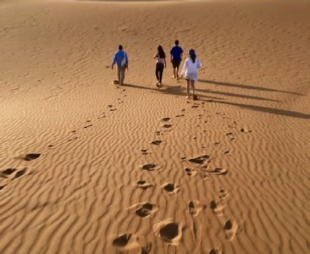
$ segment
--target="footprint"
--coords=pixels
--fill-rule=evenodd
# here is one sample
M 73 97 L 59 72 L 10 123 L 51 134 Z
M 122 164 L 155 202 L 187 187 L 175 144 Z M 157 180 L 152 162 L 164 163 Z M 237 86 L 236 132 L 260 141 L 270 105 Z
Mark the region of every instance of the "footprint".
M 120 253 L 127 252 L 133 253 L 130 251 L 134 251 L 134 253 L 137 253 L 146 254 L 150 253 L 152 248 L 152 244 L 151 243 L 147 243 L 144 237 L 133 235 L 135 234 L 128 233 L 122 235 L 115 238 L 112 242 L 113 247 L 117 249 L 117 251 L 122 252 Z M 141 242 L 143 243 L 145 244 L 141 244 Z
M 124 234 L 114 239 L 112 243 L 113 246 L 120 251 L 128 251 L 140 248 L 141 246 L 139 245 L 137 236 L 133 234 L 129 233 L 128 234 Z
M 194 158 L 189 159 L 189 162 L 197 164 L 203 164 L 205 161 L 206 160 L 210 158 L 210 156 L 208 155 L 204 155 Z
M 102 119 L 106 117 L 104 113 L 103 114 L 97 117 L 97 119 Z
M 179 187 L 171 183 L 167 183 L 163 185 L 162 188 L 167 192 L 172 195 L 177 193 L 179 191 Z
M 29 154 L 27 154 L 24 159 L 25 161 L 29 161 L 34 160 L 40 157 L 41 154 L 33 153 Z
M 206 206 L 201 204 L 199 201 L 190 201 L 188 205 L 189 211 L 190 214 L 194 216 L 197 216 L 200 212 L 201 210 L 206 208 Z
M 223 206 L 222 202 L 218 202 L 214 200 L 212 202 L 211 200 L 210 207 L 214 214 L 216 214 L 218 216 L 222 216 L 223 214 L 224 204 Z
M 179 242 L 182 237 L 182 228 L 179 224 L 174 222 L 170 219 L 167 220 L 162 222 L 160 222 L 158 223 L 153 226 L 154 234 L 162 240 L 170 245 L 178 245 Z
M 16 179 L 21 177 L 26 173 L 27 169 L 26 168 L 21 170 L 16 172 L 14 178 Z
M 212 175 L 225 175 L 229 172 L 225 169 L 221 168 L 216 168 L 213 170 L 206 170 L 202 171 Z
M 156 169 L 156 165 L 153 163 L 148 163 L 146 164 L 138 166 L 141 168 L 139 169 L 150 171 L 154 171 Z
M 85 128 L 85 129 L 93 126 L 94 125 L 90 124 L 83 127 Z
M 141 203 L 143 204 L 139 204 L 133 205 L 130 209 L 130 210 L 134 210 L 136 215 L 143 218 L 147 217 L 153 213 L 157 211 L 157 209 L 156 205 L 149 203 Z
M 117 109 L 112 107 L 114 106 L 112 105 L 108 105 L 109 111 L 116 111 Z
M 240 131 L 244 133 L 250 133 L 251 131 L 252 130 L 248 130 L 245 126 L 244 128 L 241 128 Z
M 229 195 L 227 190 L 225 190 L 221 189 L 220 192 L 219 197 L 223 202 L 228 196 Z
M 222 254 L 222 251 L 220 249 L 214 248 L 210 250 L 209 254 Z
M 166 128 L 171 128 L 172 126 L 172 124 L 165 124 L 161 127 Z
M 195 176 L 197 172 L 196 170 L 189 168 L 185 168 L 184 170 L 188 176 Z
M 15 172 L 17 170 L 14 168 L 9 168 L 7 169 L 2 171 L 1 174 L 5 176 L 8 176 Z
M 184 117 L 186 115 L 182 114 L 178 114 L 178 115 L 175 116 L 177 117 Z
M 153 187 L 153 185 L 149 183 L 145 182 L 147 181 L 141 180 L 137 182 L 136 185 L 138 187 L 142 189 L 147 189 Z
M 165 118 L 160 119 L 165 122 L 169 121 L 171 119 L 169 117 L 165 117 Z
M 233 220 L 228 220 L 225 224 L 224 228 L 225 232 L 226 239 L 230 241 L 234 238 L 237 232 L 238 228 L 238 227 L 237 223 Z
M 214 180 L 212 175 L 208 173 L 207 174 L 203 174 L 203 179 L 207 181 L 213 181 Z
M 77 140 L 78 138 L 79 137 L 74 137 L 68 140 L 69 141 Z M 84 128 L 86 128 L 85 126 Z
M 153 140 L 155 141 L 151 141 L 150 144 L 157 145 L 159 145 L 163 142 L 160 140 Z
M 142 149 L 141 151 L 143 155 L 145 155 L 149 154 L 147 151 L 147 149 Z

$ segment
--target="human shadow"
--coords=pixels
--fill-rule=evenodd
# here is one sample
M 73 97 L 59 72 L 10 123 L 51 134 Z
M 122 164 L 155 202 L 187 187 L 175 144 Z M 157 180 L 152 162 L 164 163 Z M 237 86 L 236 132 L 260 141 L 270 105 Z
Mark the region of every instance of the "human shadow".
M 199 82 L 213 84 L 218 85 L 231 87 L 238 88 L 246 89 L 263 91 L 276 92 L 286 93 L 295 95 L 304 96 L 304 94 L 287 91 L 274 89 L 267 88 L 254 86 L 250 85 L 247 85 L 235 83 L 221 82 L 212 80 L 200 79 L 199 78 Z
M 299 112 L 273 108 L 254 105 L 237 103 L 228 101 L 222 98 L 202 95 L 204 94 L 198 93 L 198 101 L 207 102 L 217 103 L 222 104 L 234 106 L 250 110 L 267 113 L 272 114 L 285 116 L 303 119 L 310 119 L 310 115 L 303 113 Z M 153 87 L 140 86 L 132 84 L 126 83 L 122 86 L 137 89 L 142 89 L 151 91 L 156 92 L 178 96 L 186 96 L 186 88 L 181 86 L 182 85 L 170 86 L 166 85 L 161 88 Z M 210 93 L 210 91 L 200 89 L 200 91 Z
M 212 102 L 217 103 L 228 105 L 236 106 L 242 108 L 251 110 L 256 111 L 272 114 L 285 116 L 303 119 L 310 119 L 310 114 L 307 114 L 299 112 L 273 108 L 260 106 L 254 105 L 244 104 L 226 101 L 222 101 L 212 100 Z
M 139 89 L 142 89 L 165 94 L 179 96 L 186 96 L 186 88 L 181 86 L 182 85 L 169 86 L 171 85 L 163 85 L 163 86 L 159 88 L 155 87 L 150 87 L 140 86 L 133 84 L 127 83 L 125 83 L 121 86 L 124 87 Z M 205 101 L 209 101 L 214 99 L 217 100 L 224 100 L 223 98 L 211 96 L 203 95 L 199 95 L 200 98 L 204 98 L 209 99 Z
M 243 98 L 247 99 L 260 100 L 264 101 L 279 102 L 278 100 L 269 99 L 262 97 L 246 95 L 237 94 L 228 92 L 212 91 L 211 90 L 199 89 L 196 88 L 196 91 L 202 92 L 206 92 L 208 93 L 221 95 L 233 97 Z

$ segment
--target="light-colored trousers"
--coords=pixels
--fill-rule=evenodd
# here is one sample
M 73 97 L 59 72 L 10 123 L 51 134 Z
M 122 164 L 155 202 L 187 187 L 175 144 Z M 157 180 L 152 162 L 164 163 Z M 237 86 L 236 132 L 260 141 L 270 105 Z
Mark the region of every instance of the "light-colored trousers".
M 123 67 L 117 67 L 117 71 L 118 79 L 120 85 L 123 85 L 125 77 L 125 69 L 127 68 Z

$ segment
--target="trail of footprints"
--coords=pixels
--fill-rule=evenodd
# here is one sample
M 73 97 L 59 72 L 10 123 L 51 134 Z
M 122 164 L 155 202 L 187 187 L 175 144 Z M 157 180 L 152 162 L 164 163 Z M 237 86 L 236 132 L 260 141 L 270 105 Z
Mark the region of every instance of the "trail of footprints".
M 74 130 L 69 133 L 70 137 L 69 138 L 65 138 L 65 140 L 59 140 L 54 144 L 50 144 L 49 143 L 48 148 L 53 148 L 57 145 L 61 145 L 67 142 L 71 142 L 76 140 L 79 138 L 78 131 L 79 130 Z M 106 110 L 102 112 L 98 115 L 96 120 L 98 121 L 102 120 L 107 117 L 108 117 L 110 111 L 111 112 L 117 111 L 117 106 L 110 104 L 108 106 L 107 104 Z M 124 103 L 124 99 L 127 95 L 126 94 L 126 89 L 118 86 L 115 88 L 120 90 L 119 98 L 117 98 L 117 104 L 119 105 L 123 103 Z M 80 127 L 80 131 L 83 129 L 88 129 L 92 127 L 95 123 L 91 120 L 86 120 L 84 125 L 81 129 Z
M 0 191 L 2 191 L 13 181 L 22 177 L 22 176 L 31 174 L 30 170 L 26 167 L 25 167 L 21 169 L 12 168 L 8 168 L 1 171 L 0 172 Z M 41 153 L 30 153 L 28 154 L 19 156 L 15 159 L 21 159 L 27 162 L 34 160 L 40 157 Z M 74 130 L 69 133 L 71 137 L 67 139 L 66 140 L 70 142 L 79 139 L 77 130 Z M 83 128 L 83 129 L 87 129 L 93 126 L 93 124 L 91 120 L 87 120 Z M 108 105 L 107 107 L 107 111 L 116 111 L 117 109 L 116 107 L 112 105 Z M 97 120 L 100 120 L 108 116 L 105 114 L 107 113 L 103 112 L 97 117 Z M 55 145 L 63 144 L 65 142 L 58 141 L 57 144 L 49 144 L 48 147 L 50 149 L 55 147 Z M 120 96 L 125 97 L 127 96 L 125 92 L 126 92 L 126 89 L 121 89 L 120 93 Z M 123 99 L 119 98 L 117 99 L 119 104 L 124 103 Z M 117 89 L 120 89 L 118 86 Z
M 180 158 L 186 165 L 184 169 L 184 175 L 191 177 L 199 177 L 206 181 L 213 181 L 215 177 L 224 177 L 229 175 L 229 170 L 219 167 L 210 167 L 209 163 L 212 159 L 209 155 L 206 154 L 196 157 L 189 158 L 185 157 Z M 158 223 L 153 226 L 153 231 L 155 235 L 161 239 L 165 244 L 177 246 L 182 236 L 182 231 L 185 226 L 170 219 L 168 219 Z M 188 213 L 193 217 L 198 216 L 201 211 L 209 208 L 215 216 L 224 216 L 224 210 L 227 199 L 229 195 L 228 191 L 224 189 L 220 189 L 217 198 L 213 199 L 209 204 L 203 204 L 197 200 L 192 200 L 188 201 Z M 130 233 L 115 237 L 113 244 L 118 250 L 121 244 L 114 244 L 122 240 L 121 249 L 128 251 L 137 247 L 141 249 L 141 253 L 147 253 L 151 252 L 151 244 L 146 242 L 143 246 L 136 241 L 139 236 Z M 136 204 L 128 209 L 134 211 L 135 215 L 143 219 L 149 217 L 159 209 L 155 204 L 147 203 Z M 239 231 L 238 223 L 232 219 L 228 219 L 223 223 L 222 228 L 226 240 L 232 241 Z M 155 131 L 154 140 L 148 143 L 154 146 L 159 146 L 165 141 L 155 138 L 164 132 L 169 131 L 174 127 L 170 122 L 171 118 L 165 117 L 160 120 L 160 130 Z M 177 195 L 181 188 L 176 183 L 164 183 L 160 186 L 161 190 L 169 195 Z M 151 172 L 155 172 L 163 167 L 152 162 L 138 166 L 140 170 Z M 145 180 L 139 180 L 134 185 L 144 191 L 153 188 L 154 184 L 146 182 Z M 237 141 L 236 135 L 232 132 L 229 132 L 224 135 L 230 142 Z M 223 253 L 221 249 L 217 248 L 211 248 L 208 253 L 211 254 L 219 254 Z M 141 149 L 142 155 L 146 155 L 151 154 L 147 148 Z M 239 132 L 247 133 L 252 132 L 246 128 L 241 128 Z M 234 121 L 228 128 L 237 128 L 237 122 Z M 190 108 L 197 109 L 201 105 L 194 103 Z M 228 149 L 223 152 L 224 155 L 229 155 L 231 150 Z M 223 114 L 217 113 L 217 115 L 221 116 L 225 119 L 230 119 Z M 220 141 L 214 143 L 215 146 L 221 145 Z M 178 114 L 177 118 L 186 116 L 183 114 Z M 204 123 L 209 122 L 205 119 Z M 201 119 L 201 113 L 198 118 Z M 185 108 L 180 111 L 184 112 Z
M 29 169 L 26 167 L 25 167 L 21 169 L 12 168 L 8 168 L 1 171 L 0 172 L 0 191 L 4 190 L 10 183 L 30 173 Z M 37 153 L 28 153 L 30 154 L 23 155 L 16 158 L 17 159 L 21 159 L 27 162 L 34 160 L 40 157 L 41 154 Z
M 182 161 L 191 165 L 184 168 L 184 174 L 190 177 L 199 176 L 206 180 L 213 180 L 213 176 L 224 176 L 228 174 L 228 170 L 219 167 L 215 168 L 209 168 L 208 161 L 210 159 L 209 155 L 200 155 L 202 156 L 191 158 L 181 157 Z M 156 236 L 169 245 L 177 245 L 182 236 L 182 230 L 184 226 L 169 219 L 153 225 L 153 230 Z M 209 207 L 216 216 L 223 216 L 223 212 L 228 194 L 227 190 L 220 190 L 218 198 L 211 201 L 209 205 L 202 204 L 196 200 L 190 200 L 188 203 L 188 211 L 190 215 L 195 217 L 203 210 Z M 140 236 L 129 233 L 118 236 L 113 239 L 112 244 L 118 251 L 131 251 L 129 250 L 140 248 L 142 253 L 150 253 L 152 248 L 151 244 L 146 242 L 141 245 Z M 9 168 L 0 171 L 0 191 L 2 191 L 13 181 L 20 178 L 25 175 L 30 174 L 28 168 L 26 167 L 21 169 Z M 156 204 L 144 203 L 136 204 L 129 208 L 137 216 L 143 219 L 149 217 L 159 209 Z M 238 231 L 238 225 L 236 221 L 232 220 L 227 220 L 223 226 L 225 233 L 226 240 L 233 240 Z M 181 187 L 173 183 L 164 183 L 160 188 L 169 195 L 177 195 Z M 161 130 L 155 132 L 156 137 L 160 135 L 164 132 L 171 131 L 173 126 L 170 122 L 171 118 L 165 117 L 161 119 Z M 160 169 L 163 167 L 150 162 L 139 166 L 141 170 L 152 172 Z M 134 185 L 142 190 L 146 190 L 154 187 L 154 184 L 139 179 Z M 28 162 L 39 158 L 41 154 L 37 153 L 29 153 L 19 158 Z M 154 146 L 160 146 L 163 141 L 155 138 L 149 143 Z M 78 139 L 77 130 L 71 132 L 72 137 L 67 141 L 73 141 Z M 225 135 L 231 141 L 235 141 L 236 138 L 233 132 L 229 132 Z M 211 254 L 222 253 L 221 249 L 213 248 L 208 252 Z M 87 129 L 93 126 L 92 120 L 87 120 L 84 129 Z M 112 112 L 118 109 L 112 105 L 108 105 L 107 110 Z M 106 113 L 102 112 L 96 119 L 100 120 L 106 117 Z M 251 131 L 246 128 L 241 128 L 239 132 L 250 133 Z M 141 153 L 144 155 L 150 154 L 147 149 L 141 149 Z M 195 103 L 190 107 L 194 109 L 199 108 L 199 104 Z M 238 123 L 234 122 L 228 128 L 236 128 Z M 184 117 L 184 113 L 176 115 L 176 118 Z M 123 98 L 127 96 L 124 93 L 127 89 L 122 89 Z M 119 105 L 124 102 L 122 99 L 118 98 Z M 214 142 L 215 146 L 220 145 L 220 142 Z M 230 154 L 229 149 L 223 154 Z M 54 144 L 50 144 L 48 148 L 54 147 Z M 180 111 L 184 112 L 185 108 Z

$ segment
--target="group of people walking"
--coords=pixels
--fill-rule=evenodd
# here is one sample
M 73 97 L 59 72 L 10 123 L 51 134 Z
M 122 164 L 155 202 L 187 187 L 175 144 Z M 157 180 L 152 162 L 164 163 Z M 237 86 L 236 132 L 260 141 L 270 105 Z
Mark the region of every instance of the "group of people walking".
M 176 39 L 175 44 L 170 51 L 170 59 L 172 64 L 173 72 L 173 78 L 178 79 L 184 77 L 187 82 L 187 98 L 190 98 L 190 89 L 192 89 L 192 96 L 194 100 L 199 99 L 195 93 L 195 84 L 198 80 L 198 71 L 202 66 L 202 65 L 195 52 L 196 50 L 190 49 L 188 53 L 188 57 L 185 59 L 181 73 L 181 76 L 179 76 L 179 68 L 182 61 L 183 53 L 183 49 L 179 45 L 179 41 Z M 112 70 L 115 63 L 117 66 L 117 72 L 119 86 L 124 84 L 125 74 L 126 69 L 128 69 L 128 56 L 123 49 L 122 45 L 119 45 L 118 50 L 115 54 L 111 66 Z M 166 66 L 166 55 L 161 45 L 159 45 L 156 53 L 154 56 L 155 61 L 156 59 L 155 74 L 157 80 L 156 84 L 157 88 L 162 86 L 163 73 Z

